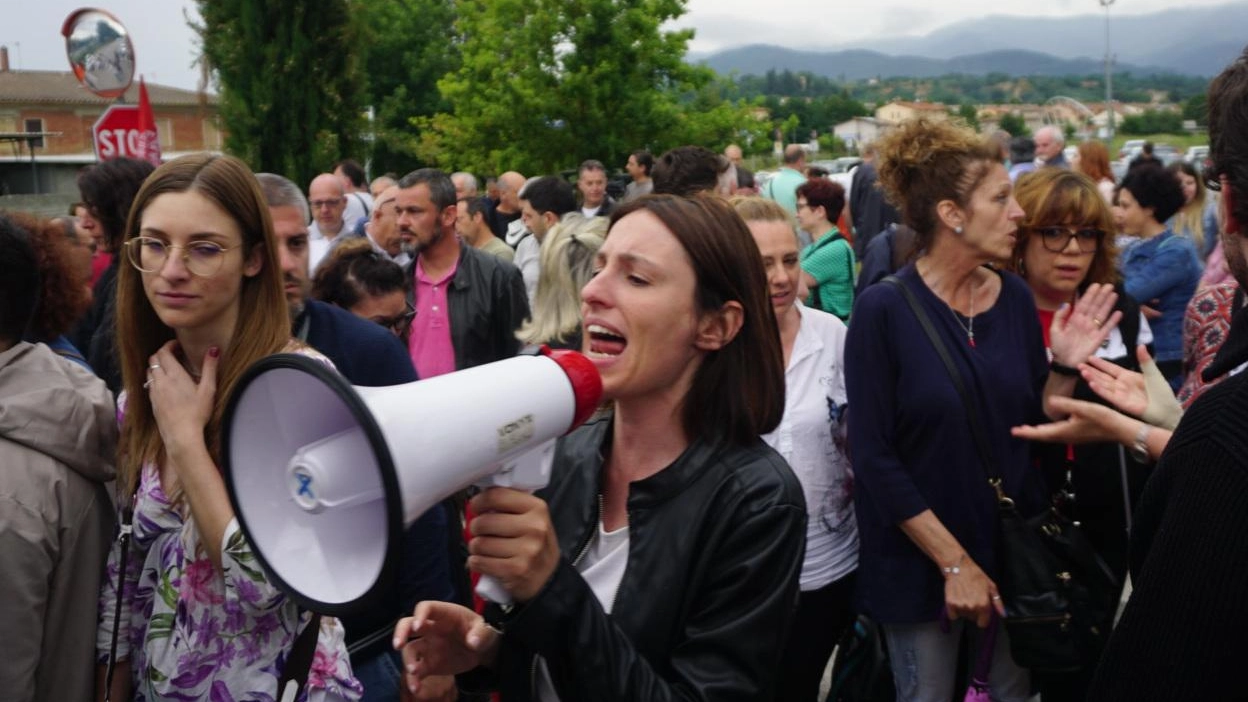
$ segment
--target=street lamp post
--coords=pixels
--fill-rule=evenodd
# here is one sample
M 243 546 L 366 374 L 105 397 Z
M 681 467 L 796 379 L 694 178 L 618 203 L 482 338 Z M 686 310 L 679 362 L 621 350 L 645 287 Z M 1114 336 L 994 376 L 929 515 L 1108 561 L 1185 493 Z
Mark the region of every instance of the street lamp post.
M 1105 29 L 1106 43 L 1105 66 L 1105 84 L 1107 115 L 1107 138 L 1112 148 L 1112 141 L 1115 133 L 1114 114 L 1112 99 L 1112 66 L 1113 60 L 1110 45 L 1110 34 L 1109 9 L 1115 0 L 1098 0 L 1105 11 Z

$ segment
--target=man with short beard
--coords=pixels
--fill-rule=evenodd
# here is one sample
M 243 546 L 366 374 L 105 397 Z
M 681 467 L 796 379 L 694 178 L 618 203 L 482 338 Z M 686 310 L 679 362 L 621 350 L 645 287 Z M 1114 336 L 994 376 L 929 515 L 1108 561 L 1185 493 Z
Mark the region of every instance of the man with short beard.
M 282 176 L 260 173 L 257 178 L 271 215 L 284 281 L 284 289 L 292 321 L 292 334 L 329 358 L 340 373 L 354 385 L 369 386 L 386 386 L 416 381 L 416 374 L 401 342 L 388 330 L 333 305 L 310 299 L 308 207 L 303 195 L 295 184 Z
M 389 330 L 338 307 L 308 298 L 308 207 L 297 185 L 282 176 L 263 173 L 257 175 L 272 220 L 295 336 L 330 359 L 338 371 L 355 386 L 387 386 L 412 382 L 417 379 L 411 362 L 401 342 Z M 457 597 L 450 569 L 448 511 L 432 508 L 405 530 L 395 581 L 383 585 L 380 595 L 359 612 L 342 617 L 353 669 L 358 679 L 373 692 L 398 694 L 399 680 L 396 672 L 401 663 L 388 644 L 394 618 L 410 612 L 417 601 L 428 599 L 448 600 Z
M 1130 551 L 1130 571 L 1134 590 L 1103 655 L 1087 699 L 1101 701 L 1244 699 L 1246 686 L 1241 666 L 1248 650 L 1245 640 L 1248 624 L 1248 550 L 1243 546 L 1248 537 L 1248 455 L 1243 440 L 1248 413 L 1248 373 L 1241 372 L 1222 381 L 1197 399 L 1187 411 L 1165 449 L 1135 511 Z M 1228 267 L 1242 289 L 1248 286 L 1248 145 L 1248 53 L 1248 48 L 1209 85 L 1208 104 L 1211 168 L 1204 177 L 1220 186 L 1225 225 L 1221 236 Z M 1207 381 L 1248 364 L 1248 317 L 1241 311 L 1234 316 L 1225 343 L 1202 375 Z M 1152 430 L 1145 424 L 1135 441 L 1143 443 Z
M 396 201 L 399 231 L 406 245 L 417 251 L 415 261 L 405 269 L 412 278 L 413 305 L 416 311 L 409 341 L 410 358 L 423 379 L 515 356 L 521 345 L 514 334 L 530 312 L 520 271 L 512 264 L 474 248 L 454 236 L 458 211 L 454 187 L 449 177 L 440 170 L 425 168 L 409 173 L 400 180 Z
M 516 252 L 495 235 L 488 222 L 490 209 L 488 198 L 475 196 L 459 196 L 457 208 L 456 232 L 462 240 L 477 249 L 496 256 L 508 262 L 514 262 Z

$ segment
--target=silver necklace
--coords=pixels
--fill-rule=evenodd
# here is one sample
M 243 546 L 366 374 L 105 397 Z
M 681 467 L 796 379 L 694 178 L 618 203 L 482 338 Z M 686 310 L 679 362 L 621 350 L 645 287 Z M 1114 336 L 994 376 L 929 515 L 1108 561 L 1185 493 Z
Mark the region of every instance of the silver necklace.
M 973 327 L 975 312 L 975 298 L 978 285 L 972 287 L 970 303 L 970 313 L 967 319 L 967 323 L 963 324 L 960 314 L 953 308 L 951 304 L 946 303 L 960 328 L 967 334 L 968 343 L 971 348 L 975 348 L 976 344 Z

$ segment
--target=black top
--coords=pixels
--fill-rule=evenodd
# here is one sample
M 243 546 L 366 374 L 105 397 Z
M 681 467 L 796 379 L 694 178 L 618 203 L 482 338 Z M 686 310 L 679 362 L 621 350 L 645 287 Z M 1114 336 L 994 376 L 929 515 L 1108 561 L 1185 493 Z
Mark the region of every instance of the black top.
M 854 497 L 861 544 L 856 597 L 860 611 L 883 623 L 935 622 L 945 601 L 941 571 L 902 531 L 898 525 L 930 508 L 988 576 L 995 577 L 996 500 L 978 452 L 961 398 L 940 358 L 899 290 L 887 284 L 868 287 L 856 306 L 845 347 L 846 383 L 849 401 L 849 445 L 855 474 Z M 1031 466 L 1027 443 L 1010 436 L 1011 426 L 1044 422 L 1040 397 L 1049 370 L 1032 294 L 1022 278 L 1002 272 L 1002 289 L 994 306 L 974 316 L 975 348 L 971 348 L 962 325 L 966 323 L 926 286 L 911 263 L 896 274 L 923 306 L 961 373 L 968 390 L 979 402 L 978 412 L 1006 490 L 1025 515 L 1037 512 L 1044 506 L 1043 480 Z
M 1187 412 L 1168 445 L 1136 511 L 1130 551 L 1130 567 L 1134 589 L 1123 616 L 1109 643 L 1087 699 L 1101 701 L 1244 700 L 1248 695 L 1243 674 L 1248 626 L 1248 487 L 1248 447 L 1243 426 L 1248 415 L 1248 373 L 1230 377 L 1200 397 Z M 1248 360 L 1242 352 L 1237 361 Z
M 783 643 L 796 606 L 805 535 L 806 511 L 800 484 L 782 458 L 761 441 L 739 448 L 696 437 L 680 457 L 660 472 L 630 484 L 627 504 L 629 533 L 627 566 L 608 615 L 573 564 L 598 527 L 604 452 L 610 449 L 612 417 L 589 423 L 559 441 L 550 485 L 539 493 L 547 502 L 563 556 L 551 579 L 533 599 L 504 616 L 496 606 L 486 611 L 505 631 L 495 674 L 504 701 L 531 700 L 533 654 L 543 655 L 561 700 L 629 701 L 706 700 L 741 702 L 771 699 Z

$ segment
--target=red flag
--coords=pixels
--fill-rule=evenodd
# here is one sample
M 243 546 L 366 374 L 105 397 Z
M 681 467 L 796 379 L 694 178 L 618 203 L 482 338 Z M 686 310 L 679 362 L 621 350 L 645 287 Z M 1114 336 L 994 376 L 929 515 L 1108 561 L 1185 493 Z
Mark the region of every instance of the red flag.
M 141 136 L 137 158 L 147 161 L 158 167 L 162 160 L 158 133 L 152 109 L 144 80 L 141 75 L 139 90 L 138 130 Z

